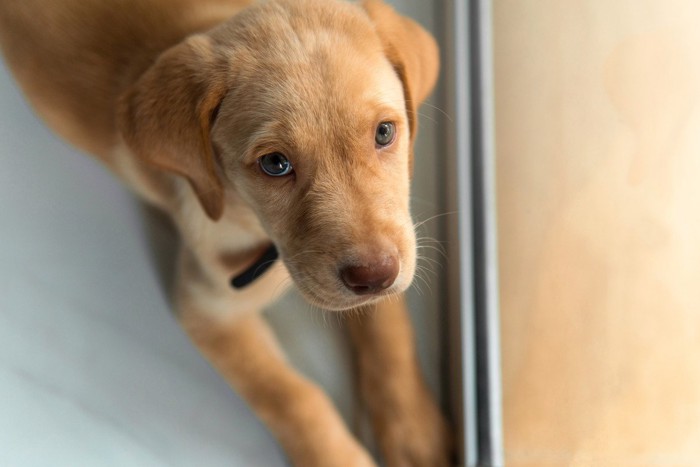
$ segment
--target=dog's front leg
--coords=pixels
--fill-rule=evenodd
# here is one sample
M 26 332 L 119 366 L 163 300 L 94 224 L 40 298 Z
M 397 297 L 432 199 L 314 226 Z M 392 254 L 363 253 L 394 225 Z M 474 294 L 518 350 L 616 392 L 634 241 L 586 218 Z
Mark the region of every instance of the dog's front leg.
M 357 356 L 361 392 L 370 415 L 376 436 L 388 467 L 441 467 L 450 465 L 450 433 L 442 415 L 430 395 L 417 362 L 412 329 L 403 298 L 385 300 L 368 307 L 359 314 L 348 319 L 349 328 Z
M 250 404 L 257 415 L 268 427 L 283 446 L 293 465 L 300 467 L 367 467 L 375 465 L 367 453 L 348 431 L 338 413 L 322 390 L 301 376 L 288 366 L 276 344 L 274 337 L 258 313 L 247 314 L 227 323 L 215 321 L 191 312 L 183 316 L 183 325 L 196 345 L 236 391 Z
M 225 277 L 221 271 L 208 272 L 201 262 L 196 262 L 192 256 L 184 254 L 180 266 L 176 288 L 179 320 L 197 347 L 236 391 L 243 397 L 281 443 L 294 466 L 301 467 L 371 467 L 376 465 L 367 452 L 350 433 L 332 403 L 320 388 L 303 377 L 289 366 L 271 331 L 257 311 L 246 311 L 243 307 L 256 307 L 269 299 L 269 290 L 279 289 L 282 267 L 276 266 L 244 292 L 237 293 L 227 287 L 227 280 L 219 281 L 217 277 Z

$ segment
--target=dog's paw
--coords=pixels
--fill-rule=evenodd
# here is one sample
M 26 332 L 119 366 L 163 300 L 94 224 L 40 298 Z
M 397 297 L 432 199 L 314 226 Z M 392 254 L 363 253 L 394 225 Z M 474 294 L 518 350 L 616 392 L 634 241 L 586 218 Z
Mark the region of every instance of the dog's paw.
M 375 414 L 376 420 L 376 435 L 387 467 L 450 467 L 453 454 L 452 434 L 444 418 L 425 390 L 415 392 L 411 397 L 401 397 L 393 402 L 385 405 L 380 414 Z

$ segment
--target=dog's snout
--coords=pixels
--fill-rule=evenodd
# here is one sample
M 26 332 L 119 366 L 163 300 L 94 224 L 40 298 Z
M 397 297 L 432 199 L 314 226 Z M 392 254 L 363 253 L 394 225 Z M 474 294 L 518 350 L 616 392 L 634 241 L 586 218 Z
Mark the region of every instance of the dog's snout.
M 341 279 L 348 289 L 358 295 L 365 295 L 377 293 L 390 287 L 394 282 L 399 272 L 399 262 L 397 257 L 393 255 L 387 256 L 378 261 L 368 261 L 358 265 L 348 265 L 341 269 L 340 274 Z

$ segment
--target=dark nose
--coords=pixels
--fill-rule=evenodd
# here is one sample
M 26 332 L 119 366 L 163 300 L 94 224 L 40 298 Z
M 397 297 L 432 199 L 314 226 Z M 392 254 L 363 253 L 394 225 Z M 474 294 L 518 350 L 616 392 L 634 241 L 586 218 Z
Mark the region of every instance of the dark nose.
M 340 276 L 344 284 L 353 292 L 358 295 L 365 295 L 377 293 L 389 287 L 394 283 L 399 271 L 399 263 L 396 256 L 387 256 L 378 261 L 369 262 L 359 265 L 353 265 L 345 266 L 340 272 Z

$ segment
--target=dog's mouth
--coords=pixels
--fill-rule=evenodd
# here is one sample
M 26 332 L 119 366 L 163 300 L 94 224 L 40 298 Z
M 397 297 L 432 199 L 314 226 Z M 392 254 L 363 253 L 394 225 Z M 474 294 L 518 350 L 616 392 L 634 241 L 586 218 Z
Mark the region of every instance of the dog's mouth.
M 293 261 L 284 260 L 286 266 L 299 291 L 309 303 L 320 308 L 331 311 L 341 311 L 348 310 L 372 303 L 385 298 L 398 295 L 407 289 L 412 279 L 412 272 L 403 270 L 403 262 L 397 257 L 384 257 L 371 264 L 356 264 L 341 262 L 339 267 L 337 262 L 330 261 L 324 266 L 322 261 L 300 265 Z
M 299 282 L 295 280 L 298 289 L 304 298 L 312 305 L 324 310 L 333 311 L 347 311 L 376 302 L 384 298 L 400 294 L 399 290 L 388 289 L 380 292 L 360 296 L 347 294 L 340 289 L 340 293 L 336 290 L 328 291 L 317 287 L 306 285 L 305 282 Z

